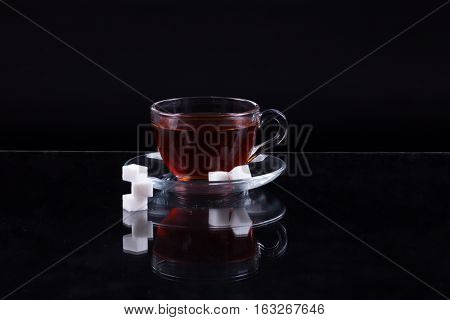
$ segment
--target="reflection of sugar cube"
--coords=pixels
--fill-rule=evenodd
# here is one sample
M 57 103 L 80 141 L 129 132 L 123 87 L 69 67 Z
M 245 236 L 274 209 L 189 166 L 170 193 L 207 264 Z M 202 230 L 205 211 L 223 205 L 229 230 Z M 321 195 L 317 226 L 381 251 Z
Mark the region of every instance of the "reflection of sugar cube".
M 211 181 L 227 181 L 229 180 L 229 176 L 228 172 L 220 171 L 217 171 L 213 172 L 209 172 L 208 175 L 208 180 Z
M 125 210 L 123 210 L 123 217 L 122 221 L 124 225 L 131 227 L 134 224 L 138 222 L 143 222 L 147 221 L 148 215 L 147 210 L 143 211 L 129 212 Z
M 141 220 L 138 221 L 132 225 L 132 236 L 136 238 L 145 238 L 152 239 L 153 237 L 153 225 L 151 221 L 140 221 Z
M 247 237 L 251 228 L 251 226 L 244 226 L 242 227 L 232 227 L 233 234 L 237 237 Z
M 245 208 L 234 208 L 231 217 L 230 221 L 230 225 L 235 236 L 238 237 L 246 237 L 248 234 L 253 223 L 248 214 Z
M 208 222 L 209 226 L 218 227 L 224 227 L 229 225 L 230 215 L 230 209 L 232 208 L 209 208 L 209 213 Z
M 134 237 L 130 234 L 123 236 L 123 250 L 128 253 L 139 254 L 140 254 L 144 253 L 148 251 L 148 242 L 147 238 L 136 238 Z
M 146 157 L 149 158 L 158 160 L 162 160 L 161 154 L 158 152 L 153 152 L 146 154 Z
M 149 178 L 142 178 L 132 182 L 132 195 L 139 198 L 149 197 L 153 197 L 153 184 Z
M 132 182 L 136 181 L 142 178 L 143 177 L 147 177 L 148 173 L 148 168 L 144 166 L 140 166 L 135 164 L 129 164 L 131 165 L 123 166 L 122 169 L 122 179 L 123 181 Z
M 146 197 L 140 198 L 142 197 L 136 197 L 131 194 L 126 194 L 122 196 L 123 208 L 127 211 L 134 211 L 147 210 L 147 206 L 148 200 Z
M 251 173 L 248 165 L 241 165 L 243 166 L 238 166 L 232 169 L 229 173 L 230 180 L 236 180 L 251 179 Z

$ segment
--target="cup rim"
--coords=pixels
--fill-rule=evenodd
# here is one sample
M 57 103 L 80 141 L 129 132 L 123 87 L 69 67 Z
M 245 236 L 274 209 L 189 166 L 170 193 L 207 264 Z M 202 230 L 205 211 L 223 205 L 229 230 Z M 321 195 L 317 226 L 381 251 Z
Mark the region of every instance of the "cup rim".
M 157 107 L 164 103 L 182 100 L 197 99 L 219 99 L 242 102 L 250 104 L 253 108 L 248 111 L 237 113 L 226 113 L 214 114 L 214 117 L 237 117 L 255 114 L 255 113 L 259 113 L 260 109 L 258 104 L 252 101 L 247 99 L 231 97 L 211 96 L 193 96 L 189 97 L 183 97 L 173 98 L 161 100 L 156 102 L 151 105 L 151 111 L 163 116 L 170 117 L 198 117 L 198 114 L 194 113 L 172 113 L 165 110 L 161 110 Z

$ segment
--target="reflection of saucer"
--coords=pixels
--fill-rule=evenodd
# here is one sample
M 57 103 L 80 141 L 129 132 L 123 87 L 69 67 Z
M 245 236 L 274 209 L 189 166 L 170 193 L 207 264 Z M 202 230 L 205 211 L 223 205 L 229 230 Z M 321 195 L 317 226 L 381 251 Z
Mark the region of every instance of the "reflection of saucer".
M 265 256 L 275 258 L 285 254 L 287 243 L 286 230 L 280 222 L 268 225 L 262 228 L 255 229 L 249 226 L 245 218 L 245 211 L 239 209 L 237 216 L 238 221 L 231 222 L 232 225 L 238 226 L 242 224 L 243 231 L 236 231 L 234 226 L 219 229 L 208 226 L 211 217 L 207 215 L 197 215 L 195 219 L 185 219 L 189 212 L 187 208 L 174 208 L 167 218 L 168 222 L 164 225 L 153 225 L 151 221 L 141 219 L 145 212 L 139 213 L 124 213 L 124 224 L 132 226 L 132 233 L 127 235 L 123 236 L 123 249 L 125 253 L 137 255 L 149 253 L 151 255 L 152 269 L 159 276 L 166 279 L 175 280 L 241 280 L 249 277 L 258 271 L 261 258 Z M 180 221 L 189 221 L 188 225 L 181 228 L 178 225 Z M 170 226 L 170 221 L 177 221 L 174 227 Z M 136 230 L 143 230 L 148 231 L 140 234 Z M 149 240 L 151 241 L 152 246 L 149 252 Z
M 188 197 L 179 197 L 175 194 L 166 192 L 161 192 L 153 198 L 151 203 L 149 203 L 148 214 L 149 218 L 155 225 L 175 227 L 183 227 L 187 225 L 185 220 L 166 220 L 172 208 L 183 208 L 193 211 L 197 216 L 204 214 L 209 216 L 209 228 L 229 228 L 232 224 L 241 223 L 241 227 L 246 228 L 248 224 L 254 227 L 258 227 L 272 223 L 279 220 L 284 216 L 286 209 L 280 200 L 272 193 L 265 192 L 264 188 L 254 190 L 250 190 L 246 192 L 236 193 L 226 199 L 217 199 L 209 197 L 192 195 Z M 226 222 L 222 221 L 226 212 L 230 212 Z
M 261 256 L 277 257 L 285 253 L 287 242 L 286 231 L 280 222 L 272 223 L 284 216 L 285 206 L 272 194 L 263 192 L 265 188 L 234 194 L 224 199 L 208 196 L 193 195 L 181 197 L 173 193 L 161 192 L 151 200 L 148 210 L 133 212 L 123 211 L 123 224 L 131 228 L 131 234 L 123 236 L 123 251 L 126 253 L 151 255 L 153 271 L 160 277 L 173 280 L 234 280 L 245 279 L 258 271 Z
M 224 195 L 232 193 L 241 192 L 260 187 L 276 179 L 286 168 L 286 163 L 282 160 L 276 157 L 268 155 L 264 160 L 256 162 L 249 163 L 250 170 L 252 175 L 252 179 L 242 180 L 238 180 L 219 182 L 211 182 L 202 180 L 186 181 L 178 181 L 174 175 L 168 171 L 162 160 L 155 158 L 151 158 L 145 155 L 141 155 L 127 161 L 124 165 L 137 164 L 148 167 L 148 174 L 153 183 L 155 189 L 179 193 L 188 194 L 219 195 Z

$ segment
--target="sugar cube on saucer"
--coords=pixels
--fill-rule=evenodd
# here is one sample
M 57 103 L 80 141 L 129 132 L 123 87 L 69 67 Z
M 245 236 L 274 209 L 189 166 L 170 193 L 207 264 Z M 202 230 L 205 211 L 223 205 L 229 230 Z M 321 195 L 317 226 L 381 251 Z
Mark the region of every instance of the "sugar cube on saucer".
M 209 208 L 209 212 L 208 221 L 209 226 L 218 227 L 224 227 L 229 225 L 230 221 L 230 208 Z
M 158 160 L 162 160 L 161 154 L 158 152 L 153 152 L 146 154 L 146 157 L 149 158 Z
M 130 234 L 123 236 L 123 251 L 129 253 L 137 254 L 141 254 L 147 252 L 148 250 L 148 242 L 147 238 L 138 238 L 134 237 Z
M 230 180 L 236 180 L 251 179 L 251 173 L 248 165 L 241 165 L 243 166 L 238 166 L 232 169 L 229 173 Z
M 132 195 L 139 198 L 149 197 L 153 197 L 153 184 L 149 178 L 142 178 L 132 182 Z
M 248 214 L 245 208 L 234 208 L 231 217 L 230 221 L 230 225 L 235 236 L 238 237 L 246 237 L 248 234 L 253 223 Z
M 228 172 L 220 171 L 217 171 L 213 172 L 209 172 L 208 175 L 208 180 L 211 181 L 227 181 L 229 180 L 229 176 Z
M 129 164 L 131 165 L 123 166 L 122 169 L 122 179 L 123 181 L 132 182 L 136 181 L 142 178 L 143 177 L 147 177 L 148 175 L 148 168 L 144 166 L 140 166 L 135 164 Z
M 131 194 L 126 194 L 122 196 L 123 208 L 127 211 L 131 212 L 134 211 L 147 210 L 148 201 L 148 197 L 136 197 Z

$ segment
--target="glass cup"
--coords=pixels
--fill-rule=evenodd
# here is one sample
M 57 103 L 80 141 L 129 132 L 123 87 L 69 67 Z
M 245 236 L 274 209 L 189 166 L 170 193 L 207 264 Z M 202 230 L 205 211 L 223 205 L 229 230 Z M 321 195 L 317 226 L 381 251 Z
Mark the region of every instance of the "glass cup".
M 234 98 L 216 97 L 191 97 L 164 100 L 154 103 L 151 107 L 151 121 L 155 132 L 158 149 L 166 166 L 180 180 L 184 181 L 208 179 L 208 172 L 217 171 L 229 171 L 237 166 L 246 164 L 258 155 L 271 147 L 280 143 L 286 137 L 288 124 L 285 116 L 279 110 L 271 109 L 260 112 L 259 106 L 252 101 Z M 277 122 L 277 132 L 269 139 L 255 146 L 257 130 L 261 129 L 264 124 L 272 121 Z

